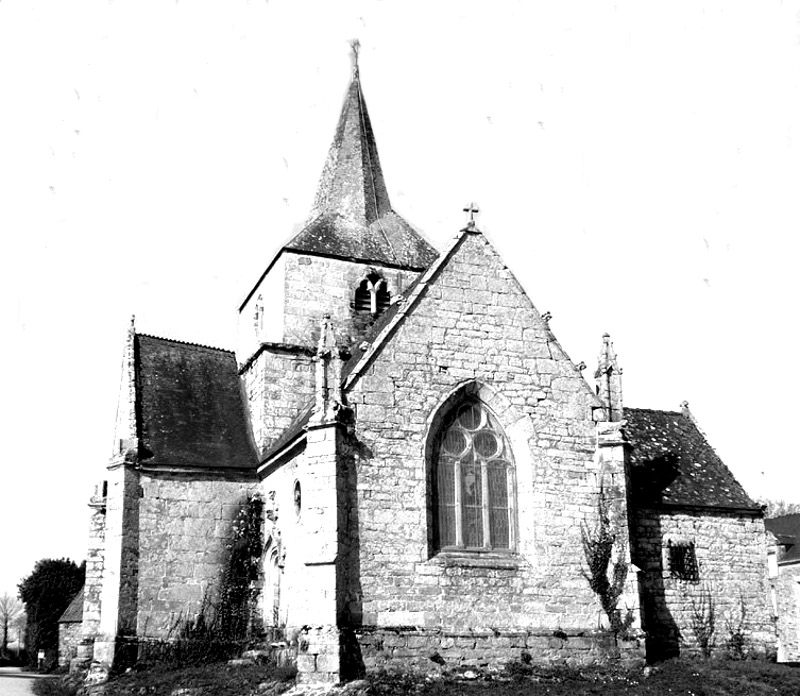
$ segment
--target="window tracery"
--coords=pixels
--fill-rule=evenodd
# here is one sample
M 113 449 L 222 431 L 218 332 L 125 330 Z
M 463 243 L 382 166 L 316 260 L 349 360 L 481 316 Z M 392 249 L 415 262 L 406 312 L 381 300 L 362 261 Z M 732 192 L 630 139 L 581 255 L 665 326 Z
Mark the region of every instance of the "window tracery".
M 434 437 L 432 482 L 433 488 L 434 550 L 459 549 L 480 551 L 499 550 L 510 550 L 514 548 L 513 510 L 514 506 L 514 466 L 508 440 L 493 415 L 479 400 L 471 399 L 457 403 L 446 416 Z

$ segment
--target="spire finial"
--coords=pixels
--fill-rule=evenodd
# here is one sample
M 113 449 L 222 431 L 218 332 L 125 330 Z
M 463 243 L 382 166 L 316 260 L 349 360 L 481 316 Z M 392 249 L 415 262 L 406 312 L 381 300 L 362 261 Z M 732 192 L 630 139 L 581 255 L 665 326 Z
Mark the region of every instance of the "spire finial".
M 359 67 L 358 62 L 360 47 L 360 43 L 357 38 L 350 41 L 350 44 L 352 52 L 351 58 L 353 63 L 353 77 L 357 78 L 359 75 Z

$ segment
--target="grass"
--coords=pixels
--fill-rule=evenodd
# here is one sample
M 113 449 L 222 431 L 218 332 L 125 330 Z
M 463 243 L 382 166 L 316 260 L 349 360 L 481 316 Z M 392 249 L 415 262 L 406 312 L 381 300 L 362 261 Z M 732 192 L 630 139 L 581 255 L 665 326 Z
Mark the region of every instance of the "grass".
M 728 696 L 797 696 L 800 692 L 800 669 L 761 661 L 704 661 L 674 660 L 643 670 L 624 671 L 598 668 L 576 669 L 561 667 L 546 668 L 518 665 L 499 675 L 457 673 L 436 677 L 422 677 L 394 672 L 384 672 L 368 676 L 365 691 L 371 696 L 542 696 Z M 108 682 L 105 689 L 105 696 L 167 696 L 179 688 L 191 688 L 193 696 L 249 696 L 256 693 L 277 696 L 293 684 L 294 673 L 288 670 L 254 665 L 235 666 L 219 663 L 180 669 L 159 667 L 123 674 Z M 36 680 L 34 689 L 39 696 L 74 696 L 76 692 L 65 680 Z M 272 681 L 259 690 L 259 685 Z
M 608 696 L 769 696 L 797 696 L 800 692 L 800 670 L 789 666 L 757 661 L 700 661 L 676 660 L 652 667 L 648 670 L 616 671 L 605 669 L 538 668 L 518 665 L 503 675 L 466 680 L 456 676 L 439 679 L 414 679 L 406 675 L 386 673 L 369 677 L 371 696 L 399 696 L 409 694 L 424 696 L 579 696 L 599 695 Z
M 257 691 L 259 685 L 265 682 L 274 682 L 274 686 L 259 692 L 275 696 L 290 688 L 294 683 L 295 671 L 283 668 L 276 668 L 252 664 L 244 665 L 229 665 L 222 662 L 208 665 L 178 668 L 159 665 L 142 671 L 131 671 L 113 678 L 105 685 L 104 696 L 168 696 L 178 689 L 198 689 L 190 693 L 212 696 L 247 696 Z M 37 696 L 75 696 L 80 686 L 68 677 L 57 679 L 39 679 L 34 682 L 34 690 Z

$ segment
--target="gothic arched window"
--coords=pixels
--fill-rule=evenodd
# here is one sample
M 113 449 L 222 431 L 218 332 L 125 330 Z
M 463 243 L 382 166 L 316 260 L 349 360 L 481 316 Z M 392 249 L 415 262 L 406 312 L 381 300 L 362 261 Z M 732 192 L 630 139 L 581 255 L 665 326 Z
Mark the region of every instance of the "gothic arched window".
M 432 455 L 434 464 L 432 468 L 434 540 L 435 550 L 459 549 L 476 551 L 511 550 L 514 546 L 513 504 L 514 498 L 514 471 L 512 457 L 508 441 L 497 421 L 483 403 L 475 399 L 461 400 L 448 411 L 434 437 Z
M 389 307 L 391 298 L 386 281 L 379 274 L 372 272 L 360 282 L 356 289 L 353 306 L 357 311 L 364 312 L 369 312 L 373 314 L 379 314 L 385 311 Z

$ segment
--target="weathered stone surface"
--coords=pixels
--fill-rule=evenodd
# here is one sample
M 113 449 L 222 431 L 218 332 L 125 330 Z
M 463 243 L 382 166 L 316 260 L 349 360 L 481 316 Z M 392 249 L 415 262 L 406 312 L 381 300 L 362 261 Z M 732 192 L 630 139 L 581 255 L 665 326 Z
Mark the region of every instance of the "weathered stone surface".
M 735 632 L 742 631 L 745 651 L 763 655 L 775 655 L 776 637 L 769 601 L 764 523 L 762 517 L 721 511 L 670 511 L 634 510 L 633 518 L 634 562 L 641 568 L 640 581 L 643 589 L 644 627 L 656 644 L 655 650 L 696 652 L 700 649 L 693 623 L 699 615 L 708 619 L 708 603 L 704 604 L 704 598 L 713 605 L 715 632 L 712 648 L 718 654 L 729 650 Z M 696 557 L 697 577 L 681 580 L 670 568 L 669 543 L 692 543 Z
M 798 609 L 800 605 L 800 565 L 795 564 L 781 566 L 779 573 L 772 581 L 772 591 L 778 634 L 780 638 L 778 658 L 783 661 L 794 662 L 800 661 L 800 613 Z
M 203 608 L 204 599 L 210 601 L 216 596 L 226 560 L 227 545 L 233 538 L 232 522 L 253 488 L 252 484 L 233 480 L 206 478 L 198 480 L 184 476 L 142 475 L 140 480 L 141 496 L 138 500 L 140 525 L 149 532 L 138 537 L 138 588 L 135 618 L 138 636 L 149 638 L 163 638 L 173 634 L 185 622 L 193 619 Z

